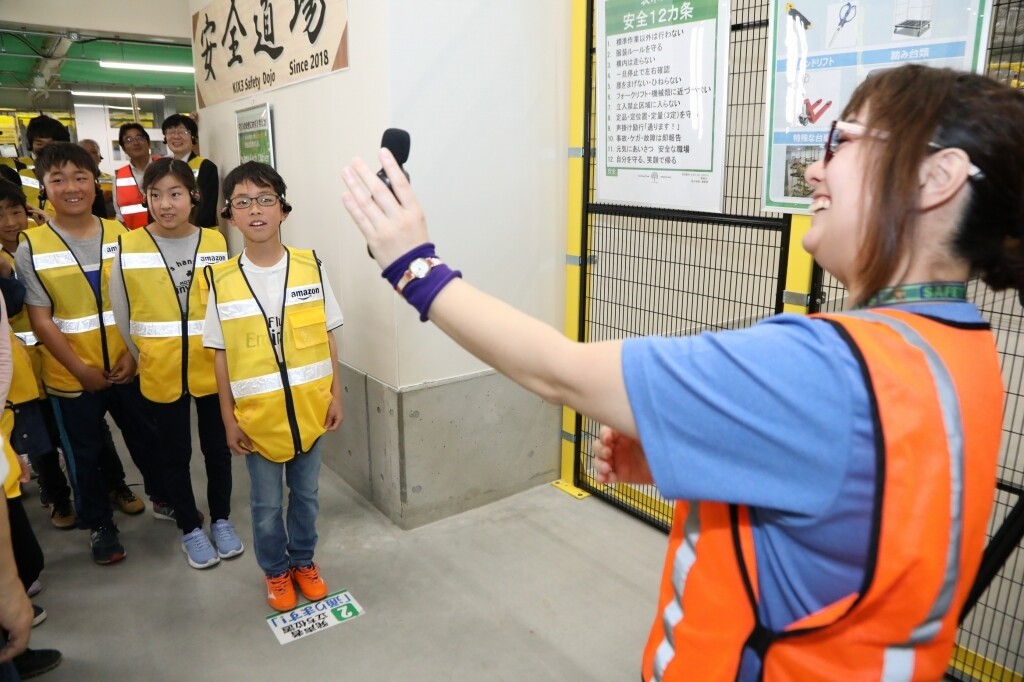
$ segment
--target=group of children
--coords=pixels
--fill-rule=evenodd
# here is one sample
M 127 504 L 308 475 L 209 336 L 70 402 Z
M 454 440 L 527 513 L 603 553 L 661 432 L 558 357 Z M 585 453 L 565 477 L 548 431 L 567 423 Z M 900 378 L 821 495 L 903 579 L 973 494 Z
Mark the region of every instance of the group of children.
M 134 230 L 91 214 L 99 174 L 94 160 L 83 148 L 69 142 L 53 142 L 34 159 L 39 188 L 52 213 L 44 224 L 28 227 L 28 201 L 19 187 L 0 179 L 0 241 L 17 282 L 24 286 L 24 312 L 12 316 L 14 350 L 26 354 L 24 364 L 16 357 L 4 433 L 19 454 L 30 454 L 44 491 L 65 525 L 89 529 L 92 559 L 99 564 L 114 564 L 127 556 L 110 508 L 127 493 L 140 513 L 143 504 L 126 488 L 104 415 L 112 416 L 140 473 L 155 514 L 175 520 L 182 534 L 181 546 L 189 565 L 202 570 L 243 552 L 244 546 L 230 521 L 231 453 L 244 456 L 251 480 L 252 533 L 257 562 L 265 576 L 269 606 L 284 612 L 297 606 L 296 585 L 306 600 L 320 600 L 329 592 L 313 560 L 322 434 L 341 426 L 342 412 L 336 345 L 331 331 L 342 325 L 342 314 L 314 252 L 283 246 L 279 230 L 291 211 L 282 177 L 268 165 L 248 161 L 229 173 L 223 183 L 223 216 L 245 236 L 245 251 L 229 260 L 225 239 L 217 230 L 195 227 L 193 216 L 200 199 L 195 170 L 183 161 L 167 157 L 147 165 L 141 187 L 151 222 Z M 205 462 L 210 523 L 207 534 L 192 488 L 189 466 L 192 451 L 190 414 L 193 403 L 197 414 L 199 439 Z M 74 489 L 74 514 L 69 510 L 67 485 L 53 482 L 61 473 L 57 439 Z M 43 444 L 28 448 L 11 434 L 31 434 Z M 285 515 L 282 480 L 289 491 Z

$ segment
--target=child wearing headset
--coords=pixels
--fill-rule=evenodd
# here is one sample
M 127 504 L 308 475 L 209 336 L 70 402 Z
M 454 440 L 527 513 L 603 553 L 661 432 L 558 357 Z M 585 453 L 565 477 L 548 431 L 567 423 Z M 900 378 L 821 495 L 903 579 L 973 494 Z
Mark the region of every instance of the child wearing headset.
M 108 565 L 126 557 L 111 516 L 110 499 L 104 481 L 105 414 L 109 412 L 122 431 L 126 444 L 150 494 L 159 496 L 160 481 L 152 476 L 150 450 L 157 438 L 139 392 L 135 362 L 114 325 L 108 289 L 110 266 L 117 253 L 117 238 L 127 230 L 118 222 L 99 218 L 91 214 L 98 170 L 87 150 L 66 141 L 47 144 L 36 160 L 35 169 L 43 183 L 43 190 L 55 209 L 55 217 L 45 225 L 25 230 L 15 256 L 17 276 L 25 285 L 28 314 L 34 334 L 42 343 L 42 380 L 63 430 L 65 454 L 74 482 L 80 525 L 89 528 L 93 561 Z
M 119 236 L 119 255 L 112 267 L 110 293 L 115 320 L 130 352 L 137 359 L 142 397 L 153 416 L 159 436 L 156 468 L 182 537 L 182 549 L 191 568 L 206 569 L 245 550 L 230 521 L 231 459 L 221 418 L 213 367 L 213 352 L 201 345 L 208 291 L 204 277 L 195 275 L 198 268 L 227 260 L 226 241 L 218 231 L 197 228 L 190 220 L 200 199 L 194 175 L 185 161 L 166 158 L 152 162 L 143 174 L 143 201 L 154 221 L 145 227 Z M 192 451 L 190 413 L 193 400 L 196 407 L 200 445 L 204 456 L 213 543 L 203 529 L 203 517 L 197 509 L 189 468 Z
M 245 250 L 232 260 L 205 268 L 210 291 L 203 342 L 215 351 L 215 366 L 221 411 L 231 451 L 245 458 L 251 481 L 251 506 L 256 560 L 266 576 L 268 605 L 279 611 L 290 611 L 298 603 L 293 581 L 310 602 L 326 597 L 328 590 L 313 559 L 317 538 L 315 523 L 318 510 L 318 481 L 323 433 L 338 429 L 342 420 L 341 388 L 335 339 L 330 332 L 343 324 L 342 314 L 314 252 L 283 246 L 279 230 L 292 208 L 285 199 L 286 186 L 280 175 L 269 165 L 249 161 L 231 171 L 222 183 L 226 200 L 222 215 L 245 236 Z M 289 490 L 286 520 L 283 514 L 282 476 Z

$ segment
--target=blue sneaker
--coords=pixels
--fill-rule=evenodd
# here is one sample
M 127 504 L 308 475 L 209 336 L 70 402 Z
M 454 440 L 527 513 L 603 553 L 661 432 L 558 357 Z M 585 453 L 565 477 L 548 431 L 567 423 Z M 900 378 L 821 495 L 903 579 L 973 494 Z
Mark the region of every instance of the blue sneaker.
M 238 537 L 232 524 L 226 519 L 215 521 L 211 524 L 211 532 L 219 557 L 224 559 L 236 556 L 240 554 L 244 551 L 244 546 Z
M 182 536 L 182 551 L 186 554 L 189 565 L 197 569 L 204 569 L 216 565 L 220 560 L 209 539 L 201 527 L 196 529 Z

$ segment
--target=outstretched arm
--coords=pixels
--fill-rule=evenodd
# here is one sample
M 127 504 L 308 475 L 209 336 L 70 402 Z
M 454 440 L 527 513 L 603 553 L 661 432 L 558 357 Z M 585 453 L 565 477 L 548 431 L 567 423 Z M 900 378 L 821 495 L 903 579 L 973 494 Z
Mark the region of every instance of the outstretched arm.
M 460 279 L 455 279 L 443 288 L 429 308 L 429 319 L 460 345 L 480 359 L 550 403 L 566 405 L 627 435 L 636 437 L 636 426 L 626 392 L 622 371 L 621 341 L 584 344 L 571 341 L 549 326 L 480 291 Z M 406 178 L 389 152 L 382 148 L 380 158 L 394 190 L 394 195 L 360 158 L 343 170 L 343 178 L 349 190 L 344 196 L 345 205 L 381 267 L 385 268 L 411 250 L 429 241 L 425 219 Z

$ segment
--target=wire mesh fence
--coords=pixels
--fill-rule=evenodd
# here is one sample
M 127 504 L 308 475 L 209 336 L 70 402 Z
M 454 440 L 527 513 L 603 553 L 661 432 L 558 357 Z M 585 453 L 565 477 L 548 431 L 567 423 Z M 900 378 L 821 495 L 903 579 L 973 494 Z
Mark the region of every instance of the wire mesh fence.
M 786 217 L 761 210 L 761 188 L 763 183 L 765 63 L 768 47 L 768 1 L 733 2 L 731 18 L 724 202 L 721 215 L 592 203 L 595 159 L 591 152 L 587 163 L 585 213 L 584 217 L 580 339 L 594 341 L 649 335 L 679 336 L 748 326 L 781 310 L 789 226 Z M 580 416 L 576 431 L 576 484 L 656 526 L 667 529 L 671 520 L 671 508 L 654 486 L 621 485 L 601 486 L 590 477 L 590 445 L 600 425 Z M 589 149 L 596 147 L 596 68 L 593 57 L 588 75 L 589 100 L 587 113 Z

